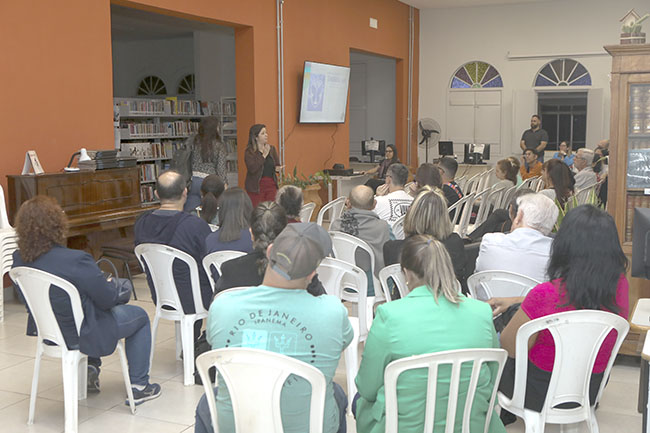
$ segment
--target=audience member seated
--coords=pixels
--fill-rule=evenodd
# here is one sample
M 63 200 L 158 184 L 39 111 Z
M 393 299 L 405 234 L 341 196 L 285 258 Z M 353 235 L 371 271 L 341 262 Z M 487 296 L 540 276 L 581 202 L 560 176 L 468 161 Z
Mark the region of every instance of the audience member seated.
M 262 284 L 265 270 L 268 263 L 267 256 L 267 249 L 273 242 L 277 236 L 287 225 L 287 218 L 284 209 L 275 202 L 261 202 L 253 211 L 251 219 L 251 234 L 253 241 L 253 252 L 241 257 L 224 262 L 221 267 L 221 275 L 216 284 L 216 293 L 229 288 L 255 286 Z M 323 286 L 316 276 L 307 288 L 308 292 L 316 297 L 325 293 Z
M 285 185 L 278 190 L 275 201 L 278 204 L 284 209 L 289 223 L 295 223 L 300 222 L 300 214 L 303 204 L 303 194 L 301 189 L 292 185 Z
M 217 226 L 219 225 L 217 213 L 218 213 L 218 200 L 225 189 L 225 185 L 222 179 L 217 175 L 208 175 L 202 180 L 201 187 L 201 205 L 197 207 L 191 212 L 204 220 L 209 224 Z
M 192 256 L 196 261 L 198 267 L 201 289 L 202 300 L 206 310 L 209 306 L 212 296 L 212 290 L 207 276 L 201 264 L 203 258 L 206 254 L 205 247 L 205 239 L 212 232 L 207 222 L 198 217 L 182 211 L 187 195 L 187 190 L 182 176 L 176 171 L 170 170 L 162 173 L 157 180 L 155 194 L 160 200 L 160 208 L 153 211 L 142 214 L 135 223 L 134 236 L 135 245 L 150 243 L 167 245 L 182 251 Z M 175 260 L 173 266 L 173 272 L 176 285 L 184 312 L 188 314 L 195 312 L 189 268 L 185 263 Z M 153 283 L 147 270 L 147 279 L 155 304 L 156 298 Z M 200 329 L 201 321 L 197 321 L 196 327 Z
M 457 292 L 451 260 L 443 244 L 431 237 L 417 234 L 405 241 L 401 258 L 401 263 L 410 292 L 405 298 L 379 306 L 367 339 L 356 382 L 360 396 L 356 406 L 357 432 L 376 433 L 385 432 L 385 406 L 384 371 L 389 362 L 410 356 L 452 350 L 475 348 L 499 348 L 489 306 L 482 302 L 468 298 Z M 397 395 L 399 410 L 398 428 L 399 432 L 421 432 L 424 428 L 427 388 L 427 369 L 419 369 L 403 373 L 397 384 Z M 481 373 L 470 416 L 471 432 L 482 432 L 496 378 L 496 369 L 486 368 Z M 435 431 L 444 431 L 447 409 L 447 396 L 445 392 L 439 392 L 436 399 Z M 505 432 L 505 428 L 493 412 L 488 432 L 492 433 Z M 466 394 L 461 392 L 459 398 L 456 419 L 457 426 L 461 425 Z M 438 384 L 449 383 L 451 374 L 449 369 L 441 369 L 438 373 Z M 461 390 L 469 385 L 469 371 L 461 375 Z
M 597 183 L 597 177 L 592 167 L 592 165 L 594 158 L 594 153 L 591 149 L 581 148 L 577 152 L 574 162 L 574 166 L 577 171 L 575 175 L 575 190 L 578 191 L 582 189 L 593 185 Z
M 451 259 L 455 276 L 465 288 L 467 275 L 466 271 L 467 263 L 464 250 L 464 244 L 461 238 L 454 231 L 447 210 L 446 201 L 440 189 L 433 190 L 426 186 L 415 199 L 405 218 L 404 232 L 407 239 L 419 235 L 428 235 L 443 243 Z M 400 262 L 400 257 L 405 240 L 392 240 L 385 243 L 383 248 L 384 260 L 386 266 Z
M 396 146 L 393 144 L 387 144 L 385 152 L 385 159 L 378 165 L 369 170 L 360 172 L 363 174 L 373 175 L 376 173 L 378 177 L 369 179 L 366 183 L 366 185 L 372 188 L 374 193 L 378 187 L 384 185 L 388 172 L 388 168 L 393 164 L 400 163 L 397 154 Z
M 559 145 L 559 148 L 558 152 L 554 153 L 553 158 L 560 160 L 566 164 L 570 169 L 573 165 L 575 156 L 576 155 L 572 154 L 571 148 L 566 141 L 562 141 Z
M 519 188 L 514 192 L 506 209 L 499 209 L 495 210 L 487 217 L 486 221 L 476 228 L 473 232 L 468 235 L 470 242 L 479 242 L 486 233 L 509 233 L 512 228 L 512 222 L 516 216 L 518 210 L 517 203 L 517 199 L 522 196 L 528 194 L 534 194 L 535 192 L 528 188 Z
M 574 178 L 568 166 L 558 159 L 552 159 L 543 163 L 542 177 L 545 187 L 540 193 L 545 195 L 552 200 L 557 200 L 559 204 L 563 207 L 567 201 L 574 193 Z
M 327 383 L 323 433 L 346 432 L 346 412 L 347 398 L 341 387 L 332 381 L 342 352 L 350 343 L 353 336 L 353 329 L 347 317 L 348 312 L 337 297 L 326 295 L 315 297 L 307 293 L 305 289 L 316 273 L 317 266 L 331 251 L 331 240 L 327 232 L 315 223 L 296 223 L 287 225 L 268 250 L 268 261 L 262 285 L 241 291 L 221 294 L 213 303 L 210 309 L 207 330 L 207 339 L 213 349 L 228 347 L 250 347 L 281 353 L 312 365 L 323 372 Z M 281 397 L 282 421 L 285 432 L 308 432 L 310 384 L 299 378 L 285 384 Z M 227 386 L 219 376 L 217 397 L 218 427 L 219 432 L 234 432 L 234 421 Z M 204 394 L 197 407 L 195 433 L 213 432 L 207 401 Z M 251 340 L 252 335 L 270 335 L 266 338 Z M 279 335 L 288 337 L 286 342 L 280 340 Z
M 439 168 L 431 163 L 423 163 L 417 168 L 415 176 L 415 180 L 411 185 L 407 192 L 415 198 L 423 187 L 427 186 L 434 188 L 442 189 L 442 179 Z
M 16 227 L 19 249 L 13 253 L 13 267 L 25 266 L 47 272 L 69 281 L 79 291 L 84 317 L 79 333 L 77 330 L 68 295 L 60 288 L 52 286 L 50 296 L 53 310 L 68 349 L 79 350 L 88 356 L 88 390 L 98 392 L 100 357 L 111 355 L 120 339 L 125 338 L 126 352 L 135 405 L 161 396 L 161 388 L 159 384 L 149 382 L 151 340 L 150 325 L 147 313 L 139 306 L 125 304 L 129 299 L 122 299 L 120 288 L 115 279 L 106 279 L 90 254 L 80 250 L 66 248 L 67 217 L 54 198 L 37 196 L 22 204 L 16 216 Z
M 521 165 L 520 169 L 520 173 L 522 180 L 526 180 L 530 178 L 536 177 L 541 175 L 542 167 L 542 163 L 538 161 L 538 156 L 536 152 L 532 149 L 526 149 L 523 154 L 525 164 Z
M 384 266 L 383 251 L 384 244 L 391 239 L 395 239 L 388 223 L 380 218 L 373 210 L 376 203 L 371 187 L 360 185 L 353 188 L 345 203 L 345 210 L 340 219 L 334 221 L 330 227 L 330 231 L 341 231 L 356 237 L 368 243 L 374 253 L 375 259 L 374 268 L 376 277 Z M 368 296 L 375 296 L 375 289 L 371 273 L 372 268 L 369 255 L 365 251 L 357 249 L 355 257 L 356 264 L 368 274 Z
M 508 351 L 509 355 L 499 387 L 508 397 L 512 396 L 515 373 L 515 342 L 518 329 L 530 320 L 560 312 L 586 309 L 601 310 L 613 312 L 627 319 L 629 311 L 628 300 L 628 282 L 625 276 L 628 261 L 622 250 L 613 218 L 604 211 L 590 205 L 582 205 L 568 212 L 564 218 L 553 242 L 548 270 L 548 280 L 532 289 L 525 298 L 519 309 L 501 335 L 501 346 Z M 553 337 L 548 331 L 541 331 L 529 348 L 525 408 L 539 412 L 545 399 L 553 367 L 555 352 Z M 591 379 L 589 394 L 593 405 L 616 338 L 613 331 L 604 341 L 597 355 Z M 507 421 L 514 422 L 515 416 L 510 413 Z
M 237 187 L 227 189 L 220 197 L 218 216 L 220 224 L 219 229 L 205 238 L 205 246 L 207 254 L 218 251 L 228 250 L 239 251 L 248 253 L 253 251 L 252 241 L 250 233 L 250 219 L 252 211 L 252 203 L 247 193 L 242 189 Z
M 495 189 L 499 189 L 503 188 L 507 189 L 512 187 L 517 184 L 517 175 L 519 168 L 513 164 L 510 159 L 506 158 L 498 161 L 495 168 L 495 176 L 497 177 L 498 181 L 494 186 Z
M 414 198 L 403 189 L 408 179 L 409 172 L 407 167 L 399 162 L 390 166 L 386 175 L 386 189 L 387 193 L 384 195 L 377 195 L 376 202 L 375 211 L 379 217 L 387 222 L 391 227 L 400 217 L 406 213 Z
M 527 194 L 516 199 L 517 213 L 512 223 L 512 232 L 508 234 L 500 233 L 488 233 L 483 236 L 476 264 L 475 272 L 498 270 L 515 272 L 529 277 L 539 281 L 546 281 L 547 269 L 552 241 L 549 235 L 557 219 L 559 211 L 554 202 L 542 194 Z M 512 305 L 524 299 L 519 297 L 493 298 L 488 301 L 493 307 L 496 316 Z
M 515 156 L 509 156 L 507 158 L 516 169 L 517 175 L 517 180 L 516 184 L 517 186 L 521 184 L 522 180 L 520 170 L 521 163 L 520 159 Z
M 454 180 L 458 168 L 458 164 L 455 159 L 448 157 L 442 157 L 438 164 L 442 178 L 443 185 L 442 189 L 446 198 L 448 207 L 452 205 L 462 198 L 463 194 L 460 188 Z M 453 219 L 453 214 L 451 216 Z

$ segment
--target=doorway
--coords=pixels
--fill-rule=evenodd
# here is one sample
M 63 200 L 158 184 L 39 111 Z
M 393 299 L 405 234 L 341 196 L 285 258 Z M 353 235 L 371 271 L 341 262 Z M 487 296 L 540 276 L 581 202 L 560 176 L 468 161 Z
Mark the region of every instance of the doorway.
M 349 153 L 350 157 L 365 162 L 369 161 L 369 156 L 363 156 L 361 150 L 361 141 L 373 138 L 379 140 L 385 140 L 386 144 L 395 144 L 396 106 L 396 59 L 354 51 L 350 51 L 350 97 L 349 108 L 350 112 L 349 125 Z
M 586 143 L 587 123 L 587 113 L 588 92 L 538 92 L 538 113 L 541 117 L 542 121 L 542 128 L 547 131 L 549 138 L 548 144 L 546 148 L 546 151 L 557 150 L 560 142 L 566 141 L 574 151 L 579 148 L 585 147 Z

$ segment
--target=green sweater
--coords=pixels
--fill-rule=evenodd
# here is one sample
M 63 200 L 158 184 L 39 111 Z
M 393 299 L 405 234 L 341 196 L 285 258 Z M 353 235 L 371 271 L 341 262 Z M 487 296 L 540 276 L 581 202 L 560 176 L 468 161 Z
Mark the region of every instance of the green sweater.
M 454 304 L 439 296 L 437 304 L 432 293 L 425 285 L 415 289 L 404 298 L 380 306 L 370 330 L 356 382 L 360 396 L 357 405 L 357 432 L 362 433 L 384 433 L 385 422 L 384 370 L 390 362 L 406 357 L 449 350 L 475 348 L 498 348 L 499 344 L 492 321 L 492 313 L 489 304 L 461 296 L 462 300 L 459 304 Z M 399 377 L 397 389 L 400 433 L 421 433 L 424 423 L 427 380 L 427 370 L 407 371 Z M 485 418 L 496 371 L 486 366 L 481 374 L 472 410 L 471 433 L 483 432 Z M 452 370 L 448 367 L 439 369 L 438 393 L 436 401 L 435 433 L 444 432 L 450 375 Z M 455 432 L 461 432 L 461 423 L 470 371 L 466 369 L 461 383 Z M 498 416 L 493 412 L 489 433 L 505 433 L 505 429 Z

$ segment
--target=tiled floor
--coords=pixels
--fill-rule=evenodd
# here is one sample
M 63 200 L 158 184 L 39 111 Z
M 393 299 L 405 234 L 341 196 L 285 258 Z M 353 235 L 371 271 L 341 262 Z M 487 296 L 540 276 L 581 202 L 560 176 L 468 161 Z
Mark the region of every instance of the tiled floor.
M 136 415 L 131 415 L 128 408 L 124 405 L 125 393 L 119 360 L 117 354 L 104 358 L 101 376 L 101 392 L 79 402 L 79 431 L 90 433 L 116 432 L 123 433 L 149 432 L 166 433 L 193 432 L 194 409 L 203 392 L 201 386 L 183 387 L 182 364 L 174 359 L 174 326 L 169 322 L 162 321 L 159 327 L 153 366 L 151 373 L 152 380 L 161 384 L 163 392 L 160 398 L 139 406 Z M 34 425 L 26 425 L 35 351 L 35 338 L 25 336 L 26 313 L 24 307 L 16 301 L 8 301 L 5 305 L 5 320 L 0 325 L 0 431 L 14 433 L 62 432 L 64 419 L 63 396 L 60 360 L 44 358 L 41 368 Z M 641 415 L 636 412 L 636 405 L 639 371 L 638 364 L 631 360 L 627 359 L 615 366 L 597 413 L 600 431 L 604 433 L 628 433 L 641 431 Z M 131 301 L 136 305 L 141 305 L 153 318 L 153 307 L 144 278 L 136 277 L 136 288 L 140 301 Z M 345 369 L 342 361 L 334 380 L 346 389 Z M 508 432 L 525 432 L 523 422 L 519 420 L 507 428 Z M 351 417 L 348 421 L 348 432 L 356 433 L 354 421 Z M 559 432 L 558 426 L 548 426 L 546 431 L 550 433 Z M 581 432 L 587 432 L 586 426 L 581 426 Z

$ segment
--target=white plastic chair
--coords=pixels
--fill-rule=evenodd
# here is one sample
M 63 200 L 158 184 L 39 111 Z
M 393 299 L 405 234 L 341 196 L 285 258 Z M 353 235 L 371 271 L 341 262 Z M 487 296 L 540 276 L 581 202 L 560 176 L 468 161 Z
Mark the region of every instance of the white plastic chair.
M 472 200 L 475 200 L 475 195 L 471 193 L 468 193 L 461 198 L 453 204 L 448 207 L 448 211 L 450 215 L 454 211 L 454 215 L 451 221 L 453 226 L 457 226 L 461 213 L 465 206 L 465 204 Z M 463 209 L 459 209 L 462 207 Z
M 396 239 L 401 240 L 405 239 L 404 227 L 405 217 L 406 219 L 406 214 L 404 214 L 397 219 L 393 225 L 392 228 L 393 233 Z
M 575 198 L 577 202 L 578 205 L 587 204 L 592 193 L 593 190 L 595 194 L 596 186 L 597 188 L 598 184 L 595 184 L 588 186 L 579 190 L 575 193 Z
M 371 313 L 373 305 L 384 300 L 384 295 L 380 289 L 381 285 L 379 280 L 376 276 L 375 267 L 375 257 L 372 248 L 363 240 L 343 232 L 333 231 L 329 232 L 332 242 L 333 256 L 350 264 L 357 265 L 356 260 L 356 253 L 357 249 L 362 249 L 368 254 L 370 262 L 373 285 L 375 291 L 374 296 L 368 296 Z
M 303 205 L 300 211 L 300 215 L 299 218 L 301 222 L 310 222 L 314 209 L 315 211 L 316 204 L 312 202 Z
M 457 184 L 461 191 L 465 192 L 465 189 L 467 178 L 466 176 L 462 176 L 460 177 L 455 179 L 456 184 Z
M 513 187 L 507 189 L 504 194 L 498 208 L 501 209 L 508 209 L 508 206 L 513 196 L 517 189 L 517 186 L 511 186 Z
M 149 271 L 157 298 L 156 310 L 152 326 L 152 343 L 150 365 L 153 365 L 154 348 L 158 324 L 161 319 L 174 321 L 176 326 L 176 358 L 180 359 L 181 349 L 183 354 L 184 385 L 189 386 L 194 384 L 194 323 L 208 316 L 208 312 L 204 307 L 202 300 L 198 268 L 197 263 L 191 255 L 177 249 L 161 244 L 146 243 L 135 246 L 135 253 L 143 268 Z M 191 287 L 195 309 L 195 313 L 184 313 L 173 275 L 172 265 L 175 259 L 182 261 L 189 267 Z M 172 309 L 163 309 L 163 306 L 168 307 Z
M 335 220 L 339 219 L 343 211 L 344 205 L 345 205 L 346 197 L 340 197 L 331 201 L 323 206 L 319 211 L 317 215 L 317 219 L 316 223 L 321 226 L 323 225 L 323 221 L 325 213 L 329 212 L 329 220 L 330 226 Z
M 281 392 L 285 382 L 290 375 L 295 375 L 309 381 L 312 391 L 310 400 L 309 425 L 309 433 L 321 433 L 323 429 L 324 412 L 326 393 L 326 378 L 320 370 L 299 360 L 283 355 L 259 349 L 243 348 L 223 348 L 206 352 L 197 357 L 196 363 L 204 388 L 214 431 L 218 433 L 216 401 L 208 370 L 215 367 L 227 386 L 231 401 L 236 432 L 258 432 L 283 433 L 280 405 Z
M 479 173 L 469 178 L 469 179 L 466 183 L 466 189 L 461 189 L 465 194 L 469 194 L 473 192 L 477 192 L 478 191 L 480 176 L 481 178 L 481 173 Z
M 488 189 L 485 197 L 481 201 L 477 213 L 474 224 L 469 225 L 467 231 L 471 232 L 477 227 L 484 223 L 488 216 L 491 210 L 497 209 L 498 204 L 501 202 L 501 198 L 505 192 L 505 188 L 499 188 L 495 190 Z
M 454 224 L 454 231 L 462 237 L 465 237 L 467 234 L 470 220 L 476 195 L 475 193 L 471 193 L 466 195 L 467 199 L 458 219 L 455 214 L 453 219 L 458 221 L 458 224 Z
M 4 278 L 5 273 L 9 272 L 13 263 L 13 253 L 17 248 L 17 235 L 14 229 L 9 223 L 6 208 L 6 204 L 3 187 L 0 184 L 0 260 L 3 260 L 0 264 L 0 280 Z M 3 290 L 0 290 L 0 322 L 4 321 L 4 307 Z
M 494 168 L 490 168 L 492 169 L 487 170 L 481 174 L 480 178 L 480 182 L 477 189 L 478 191 L 482 191 L 491 187 L 489 186 L 492 173 L 494 172 Z
M 0 200 L 1 198 L 0 205 L 0 230 L 11 228 L 10 222 L 9 224 L 6 208 L 6 202 L 5 198 L 4 191 L 1 185 L 0 186 Z
M 350 316 L 349 319 L 354 331 L 354 336 L 349 346 L 345 349 L 344 354 L 345 359 L 348 401 L 348 413 L 351 414 L 352 403 L 357 391 L 356 385 L 354 380 L 358 372 L 360 355 L 359 344 L 366 341 L 371 322 L 373 316 L 367 317 L 368 309 L 372 304 L 367 302 L 366 290 L 367 286 L 367 277 L 364 271 L 356 266 L 341 260 L 332 258 L 324 258 L 317 270 L 318 276 L 328 295 L 335 296 L 342 300 L 349 300 L 356 303 L 358 317 Z M 356 292 L 351 296 L 345 289 L 352 289 Z
M 426 400 L 426 408 L 423 432 L 427 433 L 433 431 L 435 420 L 437 382 L 439 366 L 451 366 L 447 412 L 445 422 L 445 433 L 452 433 L 456 431 L 470 433 L 470 415 L 481 371 L 488 372 L 482 366 L 487 363 L 496 363 L 498 367 L 497 374 L 494 380 L 483 431 L 487 432 L 494 411 L 497 389 L 507 356 L 507 352 L 502 349 L 461 349 L 414 356 L 400 359 L 390 362 L 384 372 L 384 385 L 386 408 L 385 418 L 386 422 L 385 433 L 398 433 L 398 419 L 397 382 L 400 375 L 406 371 L 426 368 L 428 372 Z M 455 424 L 460 384 L 465 381 L 469 381 L 462 420 L 462 431 Z M 461 368 L 465 362 L 468 369 L 470 361 L 472 368 L 470 376 L 461 377 Z M 407 413 L 408 409 L 403 407 L 403 413 Z
M 598 427 L 595 412 L 595 406 L 599 401 L 609 376 L 615 357 L 629 330 L 629 323 L 621 317 L 612 313 L 594 310 L 580 310 L 549 315 L 527 322 L 518 329 L 516 337 L 515 374 L 513 395 L 511 399 L 498 392 L 499 406 L 524 419 L 527 433 L 544 433 L 545 423 L 562 424 L 562 431 L 578 431 L 577 423 L 585 421 L 590 432 L 597 433 Z M 548 330 L 553 337 L 555 348 L 555 359 L 547 394 L 541 413 L 524 408 L 524 402 L 528 363 L 528 344 L 530 337 L 543 330 Z M 589 393 L 590 380 L 597 354 L 604 340 L 614 328 L 618 334 L 598 392 L 594 406 L 590 406 Z M 576 408 L 564 409 L 556 407 L 569 402 L 578 404 Z
M 215 267 L 219 275 L 221 275 L 221 266 L 224 262 L 246 255 L 246 253 L 240 251 L 228 250 L 224 250 L 211 253 L 205 256 L 202 261 L 202 265 L 208 277 L 213 291 L 215 290 L 215 286 L 216 284 L 213 277 L 211 266 Z
M 401 268 L 400 263 L 391 265 L 385 267 L 379 271 L 379 277 L 387 302 L 391 301 L 389 285 L 389 280 L 393 281 L 400 295 L 400 298 L 404 298 L 408 295 L 409 291 L 408 287 L 406 283 L 406 278 Z
M 508 271 L 482 271 L 469 276 L 467 280 L 468 289 L 472 298 L 485 301 L 495 297 L 523 297 L 534 287 L 541 282 L 524 275 Z
M 84 314 L 79 293 L 73 284 L 59 277 L 40 270 L 28 267 L 18 267 L 10 270 L 10 277 L 19 287 L 34 318 L 38 331 L 34 369 L 29 407 L 28 424 L 33 424 L 38 387 L 38 381 L 42 355 L 61 358 L 62 364 L 63 386 L 64 395 L 65 433 L 78 432 L 78 399 L 85 399 L 87 394 L 87 356 L 78 350 L 72 350 L 68 349 L 52 308 L 49 295 L 51 286 L 57 286 L 68 294 L 76 328 L 79 334 L 84 318 Z M 123 340 L 118 340 L 117 346 L 129 403 L 132 414 L 136 411 L 128 370 L 128 365 L 124 349 Z M 45 345 L 45 339 L 57 345 Z
M 540 176 L 536 176 L 523 180 L 522 183 L 516 188 L 519 189 L 528 188 L 534 190 L 531 185 L 533 181 L 537 179 Z

